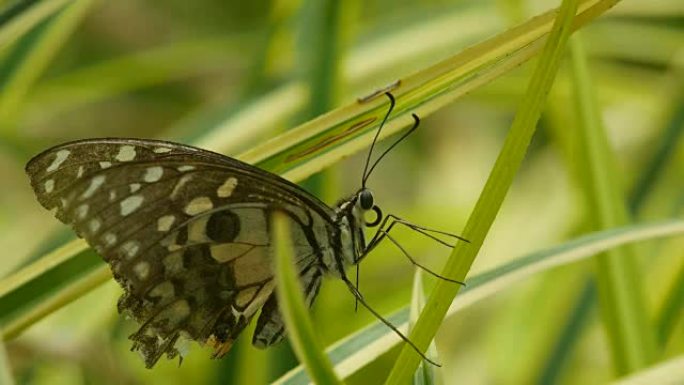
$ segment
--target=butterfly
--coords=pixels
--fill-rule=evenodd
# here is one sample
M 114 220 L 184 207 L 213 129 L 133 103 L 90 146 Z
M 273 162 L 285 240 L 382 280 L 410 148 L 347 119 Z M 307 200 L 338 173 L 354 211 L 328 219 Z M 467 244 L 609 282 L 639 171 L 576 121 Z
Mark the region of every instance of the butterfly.
M 125 291 L 118 301 L 118 311 L 138 322 L 140 328 L 129 337 L 149 369 L 165 354 L 170 359 L 183 354 L 183 343 L 193 340 L 214 348 L 214 357 L 224 357 L 238 336 L 260 310 L 252 342 L 257 348 L 265 348 L 282 340 L 286 332 L 275 293 L 270 231 L 274 212 L 282 212 L 290 223 L 291 239 L 296 255 L 296 264 L 307 304 L 312 306 L 324 275 L 331 275 L 343 280 L 357 299 L 405 340 L 412 343 L 369 306 L 358 291 L 358 269 L 356 286 L 344 273 L 348 266 L 357 265 L 382 239 L 390 239 L 417 265 L 436 275 L 413 260 L 389 233 L 394 225 L 404 225 L 447 245 L 437 234 L 460 238 L 456 235 L 420 227 L 393 215 L 384 216 L 366 185 L 367 178 L 381 159 L 396 145 L 418 127 L 419 119 L 414 114 L 415 124 L 369 167 L 373 147 L 395 103 L 391 94 L 387 93 L 391 103 L 369 151 L 360 189 L 333 207 L 328 206 L 302 188 L 276 175 L 224 155 L 177 143 L 157 140 L 125 138 L 98 138 L 68 142 L 46 150 L 29 161 L 26 170 L 38 201 L 61 221 L 71 226 L 109 264 L 114 277 Z M 377 226 L 378 230 L 367 243 L 363 229 Z M 368 212 L 375 212 L 375 221 L 367 222 L 365 217 Z

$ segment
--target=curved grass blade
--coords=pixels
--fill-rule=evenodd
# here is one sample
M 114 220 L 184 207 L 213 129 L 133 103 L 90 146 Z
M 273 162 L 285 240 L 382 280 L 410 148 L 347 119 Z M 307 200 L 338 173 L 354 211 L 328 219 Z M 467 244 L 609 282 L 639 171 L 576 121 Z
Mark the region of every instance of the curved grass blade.
M 275 279 L 277 283 L 276 291 L 279 309 L 284 319 L 289 339 L 297 356 L 306 368 L 309 374 L 316 384 L 342 384 L 335 374 L 329 359 L 323 351 L 317 338 L 302 295 L 303 291 L 294 262 L 293 249 L 290 236 L 290 230 L 287 220 L 283 214 L 277 213 L 273 217 L 274 225 L 273 241 L 276 247 L 275 260 Z
M 11 124 L 14 116 L 28 91 L 43 72 L 61 47 L 76 28 L 95 0 L 75 0 L 53 15 L 49 17 L 21 39 L 13 50 L 19 51 L 19 55 L 14 55 L 16 60 L 9 72 L 5 71 L 3 75 L 2 94 L 0 94 L 0 120 L 3 124 L 0 127 L 4 128 L 5 124 Z
M 0 384 L 7 385 L 12 385 L 15 383 L 12 374 L 4 344 L 1 340 L 0 342 Z
M 676 327 L 684 317 L 684 264 L 682 264 L 679 269 L 678 273 L 672 283 L 658 311 L 656 318 L 656 329 L 658 338 L 661 348 L 665 347 L 670 339 L 675 334 Z
M 623 245 L 658 238 L 684 235 L 684 220 L 672 220 L 664 222 L 634 225 L 591 233 L 551 248 L 532 253 L 475 276 L 467 281 L 467 285 L 455 299 L 447 312 L 447 317 L 451 317 L 459 311 L 484 299 L 510 289 L 513 284 L 524 281 L 535 275 L 555 268 L 584 260 L 604 251 Z M 335 367 L 336 373 L 343 378 L 347 378 L 399 344 L 401 340 L 382 324 L 377 321 L 342 339 L 328 348 L 327 352 Z M 273 385 L 303 385 L 311 383 L 301 366 L 295 368 L 273 383 Z M 407 329 L 409 318 L 409 307 L 407 306 L 386 317 L 404 333 Z
M 684 376 L 684 354 L 640 371 L 618 381 L 613 383 L 613 385 L 639 385 L 648 384 L 671 385 L 681 384 L 681 381 Z
M 412 113 L 425 117 L 457 98 L 485 84 L 518 66 L 539 52 L 550 31 L 556 12 L 551 10 L 521 25 L 467 49 L 460 53 L 411 75 L 398 79 L 392 91 L 397 101 L 395 109 L 382 132 L 382 139 L 413 123 Z M 331 165 L 341 157 L 351 154 L 365 147 L 377 128 L 386 110 L 386 97 L 362 99 L 339 108 L 295 128 L 278 137 L 243 154 L 242 160 L 252 163 L 258 162 L 289 179 L 301 179 L 300 172 L 309 175 Z M 620 0 L 579 0 L 578 14 L 570 28 L 577 29 L 616 4 Z M 221 152 L 222 144 L 215 142 L 210 148 Z M 306 160 L 314 156 L 318 158 L 315 163 L 308 163 L 303 167 Z
M 409 316 L 408 331 L 410 332 L 424 306 L 426 299 L 424 289 L 424 284 L 422 278 L 422 269 L 415 268 L 411 300 L 409 307 Z M 442 384 L 441 375 L 439 368 L 423 360 L 414 374 L 413 385 L 429 385 Z M 435 344 L 433 339 L 425 355 L 434 362 L 440 362 Z
M 457 243 L 452 252 L 441 275 L 464 281 L 489 231 L 518 170 L 526 154 L 527 148 L 536 129 L 536 125 L 564 53 L 565 46 L 571 32 L 571 26 L 577 10 L 578 0 L 564 0 L 561 6 L 530 83 L 494 166 L 462 233 L 464 238 L 469 239 L 471 243 Z M 451 303 L 462 287 L 439 280 L 431 294 L 409 338 L 420 348 L 425 350 L 435 335 Z M 386 382 L 387 385 L 404 384 L 418 367 L 420 356 L 404 346 Z
M 0 50 L 4 49 L 5 47 L 13 42 L 43 20 L 59 10 L 65 5 L 72 1 L 69 0 L 26 0 L 17 2 L 1 11 L 0 16 Z
M 610 251 L 597 257 L 597 273 L 598 291 L 602 301 L 600 307 L 611 350 L 613 362 L 618 374 L 626 374 L 645 366 L 654 359 L 656 340 L 648 319 L 643 286 L 638 274 L 639 269 L 633 249 L 626 247 Z M 577 149 L 580 159 L 586 159 L 585 170 L 586 178 L 583 190 L 592 213 L 591 224 L 594 228 L 611 228 L 627 224 L 630 219 L 624 197 L 619 188 L 620 184 L 616 178 L 620 173 L 617 166 L 604 129 L 590 77 L 585 53 L 579 36 L 575 36 L 570 43 L 570 53 L 573 82 L 575 91 L 575 102 L 579 117 L 578 126 L 576 132 L 581 145 Z

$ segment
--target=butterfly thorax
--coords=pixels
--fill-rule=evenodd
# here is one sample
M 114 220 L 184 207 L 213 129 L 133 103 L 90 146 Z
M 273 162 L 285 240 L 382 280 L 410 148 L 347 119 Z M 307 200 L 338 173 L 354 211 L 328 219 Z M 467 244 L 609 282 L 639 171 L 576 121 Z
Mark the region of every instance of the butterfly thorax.
M 356 204 L 357 200 L 357 196 L 355 195 L 339 202 L 335 207 L 335 214 L 334 221 L 336 229 L 338 233 L 338 246 L 333 259 L 324 261 L 329 272 L 339 277 L 344 275 L 344 267 L 357 264 L 360 260 L 366 247 L 364 233 L 363 210 Z

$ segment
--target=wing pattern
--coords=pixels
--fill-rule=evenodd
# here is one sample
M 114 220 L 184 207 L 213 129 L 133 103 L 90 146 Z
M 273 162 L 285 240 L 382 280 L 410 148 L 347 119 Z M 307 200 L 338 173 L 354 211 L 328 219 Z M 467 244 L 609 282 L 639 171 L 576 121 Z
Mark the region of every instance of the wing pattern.
M 152 367 L 165 352 L 170 359 L 179 354 L 180 341 L 190 339 L 213 346 L 217 357 L 224 355 L 240 333 L 259 309 L 263 307 L 253 342 L 260 348 L 281 341 L 285 331 L 274 294 L 269 231 L 271 214 L 277 210 L 284 211 L 291 220 L 292 237 L 308 302 L 312 303 L 318 291 L 323 270 L 322 257 L 330 253 L 331 209 L 297 186 L 257 168 L 218 154 L 169 142 L 131 139 L 95 139 L 68 143 L 45 151 L 30 161 L 26 168 L 39 201 L 47 209 L 54 210 L 57 218 L 70 225 L 109 263 L 115 278 L 125 290 L 118 304 L 119 311 L 131 317 L 142 325 L 131 337 L 133 348 L 143 355 L 146 366 Z

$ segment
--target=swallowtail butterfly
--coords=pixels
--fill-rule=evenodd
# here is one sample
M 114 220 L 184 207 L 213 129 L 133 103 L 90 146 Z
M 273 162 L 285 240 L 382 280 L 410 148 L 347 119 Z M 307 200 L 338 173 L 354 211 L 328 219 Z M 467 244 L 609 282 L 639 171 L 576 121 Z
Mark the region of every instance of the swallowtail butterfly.
M 72 227 L 110 266 L 114 277 L 125 291 L 118 303 L 119 312 L 128 315 L 140 324 L 139 330 L 130 336 L 134 349 L 141 353 L 147 367 L 152 367 L 164 353 L 169 359 L 179 355 L 179 345 L 184 339 L 214 346 L 216 358 L 225 355 L 236 338 L 261 308 L 252 342 L 256 347 L 263 348 L 282 341 L 285 331 L 274 290 L 269 230 L 273 211 L 283 212 L 290 221 L 291 237 L 295 249 L 299 274 L 307 303 L 313 303 L 324 275 L 330 274 L 344 280 L 359 301 L 381 319 L 365 302 L 345 273 L 346 266 L 355 265 L 384 238 L 396 242 L 388 233 L 395 224 L 402 224 L 445 244 L 436 234 L 459 237 L 414 225 L 392 215 L 383 216 L 366 184 L 366 180 L 379 160 L 419 125 L 415 114 L 416 123 L 368 168 L 373 146 L 369 152 L 361 189 L 331 208 L 300 187 L 276 175 L 229 157 L 186 145 L 156 140 L 118 138 L 88 139 L 65 143 L 44 151 L 28 162 L 26 169 L 39 202 L 47 209 L 54 210 L 57 218 Z M 364 237 L 364 227 L 380 227 L 368 244 Z M 371 223 L 365 223 L 364 214 L 372 209 L 378 217 Z M 394 105 L 394 98 L 387 92 L 391 102 L 384 124 Z

